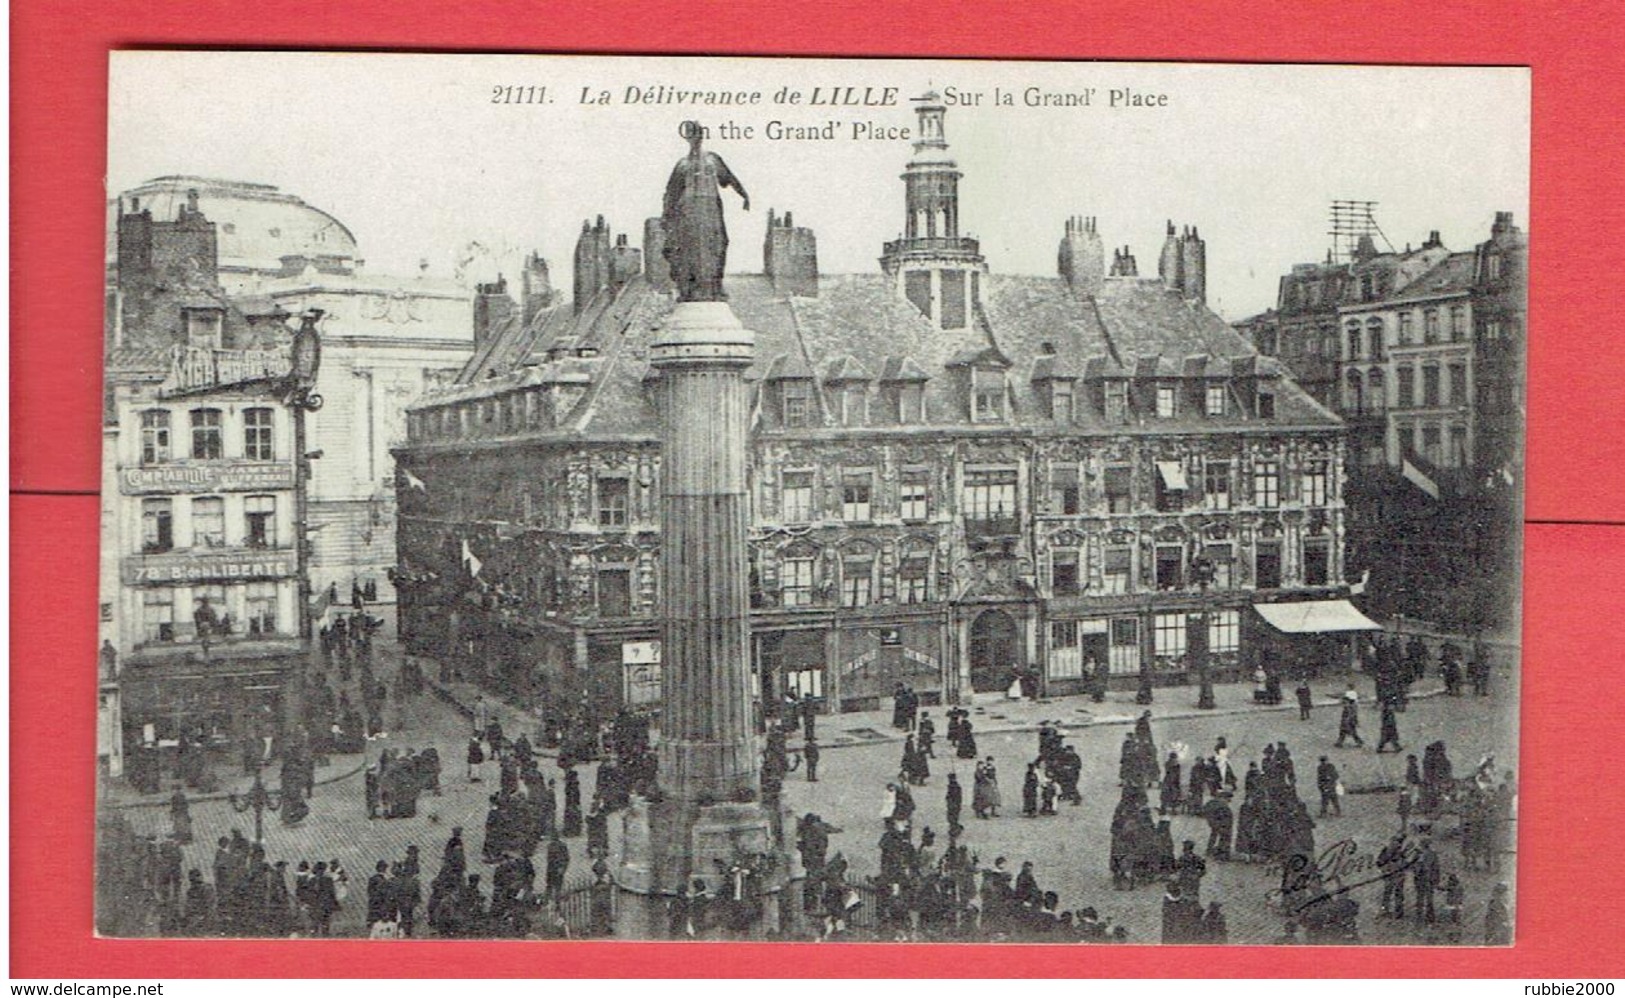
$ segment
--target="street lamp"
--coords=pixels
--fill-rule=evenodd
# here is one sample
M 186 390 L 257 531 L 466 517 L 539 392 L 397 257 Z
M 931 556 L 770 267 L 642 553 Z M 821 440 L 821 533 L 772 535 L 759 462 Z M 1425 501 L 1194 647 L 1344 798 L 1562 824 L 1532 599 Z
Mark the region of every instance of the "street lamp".
M 1191 575 L 1201 591 L 1200 610 L 1196 615 L 1198 622 L 1196 656 L 1200 688 L 1197 709 L 1210 710 L 1216 706 L 1210 668 L 1210 651 L 1208 639 L 1208 629 L 1210 610 L 1206 597 L 1207 589 L 1215 579 L 1215 568 L 1211 561 L 1204 557 L 1198 557 L 1192 561 Z
M 232 808 L 240 814 L 253 810 L 255 822 L 255 843 L 263 845 L 263 815 L 266 810 L 275 812 L 281 808 L 283 797 L 282 790 L 270 790 L 265 787 L 259 770 L 256 769 L 253 783 L 246 795 L 240 796 L 235 793 L 228 794 L 228 800 Z
M 308 486 L 311 458 L 321 452 L 307 453 L 306 414 L 322 408 L 324 400 L 314 389 L 321 362 L 321 347 L 317 325 L 325 313 L 320 308 L 310 308 L 300 318 L 300 326 L 293 338 L 290 371 L 283 385 L 284 402 L 292 412 L 294 437 L 295 503 L 294 513 L 297 581 L 297 617 L 301 646 L 298 673 L 288 685 L 290 693 L 285 702 L 289 723 L 283 737 L 296 729 L 303 718 L 304 687 L 313 629 L 310 611 L 309 542 L 306 530 L 308 514 Z

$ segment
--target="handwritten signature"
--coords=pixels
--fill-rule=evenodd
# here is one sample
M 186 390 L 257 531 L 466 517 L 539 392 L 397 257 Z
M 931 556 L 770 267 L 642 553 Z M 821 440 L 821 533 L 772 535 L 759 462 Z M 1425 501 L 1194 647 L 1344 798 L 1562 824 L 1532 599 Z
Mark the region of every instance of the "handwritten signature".
M 1268 891 L 1267 900 L 1280 900 L 1294 913 L 1391 876 L 1401 876 L 1419 861 L 1422 855 L 1421 845 L 1405 839 L 1387 845 L 1377 854 L 1362 852 L 1355 840 L 1343 839 L 1330 845 L 1314 858 L 1302 853 L 1294 854 L 1269 869 L 1282 872 L 1282 887 Z

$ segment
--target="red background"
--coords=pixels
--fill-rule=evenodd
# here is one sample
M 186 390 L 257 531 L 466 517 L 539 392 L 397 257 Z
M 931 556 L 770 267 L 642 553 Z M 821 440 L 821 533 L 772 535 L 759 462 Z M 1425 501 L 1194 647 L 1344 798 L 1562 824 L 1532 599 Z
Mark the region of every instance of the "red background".
M 13 0 L 12 9 L 12 740 L 11 973 L 23 977 L 328 976 L 805 975 L 1376 976 L 1570 977 L 1625 972 L 1618 939 L 1625 870 L 1619 851 L 1625 781 L 1614 736 L 1625 706 L 1609 625 L 1625 605 L 1625 536 L 1620 467 L 1625 460 L 1625 337 L 1616 330 L 1614 282 L 1624 271 L 1619 165 L 1625 161 L 1620 54 L 1625 13 L 1606 3 L 1475 3 L 1466 9 L 1386 0 L 1332 6 L 1206 1 L 1069 6 L 1033 1 L 1019 9 L 946 3 L 762 1 L 746 4 L 435 3 L 430 0 L 241 3 Z M 1532 254 L 1526 610 L 1518 944 L 1510 950 L 1324 949 L 1187 949 L 1157 953 L 1138 947 L 1023 947 L 1018 960 L 979 947 L 460 943 L 110 941 L 91 936 L 97 514 L 108 49 L 163 45 L 301 48 L 907 56 L 1530 65 L 1534 71 Z

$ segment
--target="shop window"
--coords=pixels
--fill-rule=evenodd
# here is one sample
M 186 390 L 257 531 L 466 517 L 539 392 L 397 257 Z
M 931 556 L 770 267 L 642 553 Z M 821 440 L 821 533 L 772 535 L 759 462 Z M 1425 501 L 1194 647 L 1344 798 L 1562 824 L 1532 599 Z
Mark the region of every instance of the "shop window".
M 1131 587 L 1132 550 L 1126 547 L 1106 548 L 1104 555 L 1103 576 L 1103 585 L 1105 593 L 1109 595 L 1120 595 L 1130 593 Z
M 784 472 L 783 477 L 783 517 L 785 523 L 805 523 L 813 521 L 814 502 L 813 473 L 808 471 L 800 472 Z
M 173 547 L 173 501 L 167 498 L 142 500 L 142 553 L 160 553 L 170 551 Z
M 141 463 L 148 466 L 169 461 L 171 457 L 171 418 L 168 410 L 147 410 L 142 412 L 140 417 L 141 433 Z
M 906 521 L 925 521 L 929 515 L 929 492 L 928 479 L 923 475 L 906 472 L 900 485 L 900 517 Z
M 1081 583 L 1078 551 L 1070 549 L 1058 549 L 1052 552 L 1051 583 L 1052 594 L 1057 597 L 1078 595 L 1081 590 Z
M 222 413 L 217 409 L 195 409 L 190 412 L 190 418 L 192 439 L 191 456 L 195 459 L 219 459 L 223 456 Z
M 1255 584 L 1257 589 L 1275 589 L 1281 586 L 1281 565 L 1279 542 L 1259 542 L 1255 555 Z
M 1183 574 L 1183 549 L 1178 546 L 1157 546 L 1155 557 L 1156 581 L 1158 590 L 1166 590 L 1182 588 L 1184 583 Z
M 872 497 L 872 474 L 868 472 L 844 474 L 842 481 L 842 519 L 849 522 L 866 522 L 871 519 Z
M 788 608 L 807 606 L 812 605 L 814 559 L 810 557 L 786 558 L 783 564 L 781 576 L 783 605 Z
M 853 608 L 867 606 L 872 603 L 873 569 L 873 557 L 865 556 L 845 556 L 842 561 L 842 607 Z
M 1081 678 L 1083 674 L 1083 655 L 1080 643 L 1080 629 L 1077 621 L 1055 621 L 1050 623 L 1049 646 L 1047 660 L 1047 673 L 1050 679 L 1072 679 Z
M 263 548 L 274 547 L 276 543 L 275 528 L 275 496 L 247 496 L 244 501 L 245 515 L 245 544 L 250 547 Z
M 598 522 L 600 527 L 613 528 L 622 528 L 628 524 L 629 510 L 629 482 L 626 478 L 616 477 L 602 477 L 597 480 L 598 500 Z
M 1131 675 L 1140 672 L 1141 654 L 1139 620 L 1135 618 L 1114 618 L 1110 623 L 1110 643 L 1108 653 L 1108 670 L 1111 675 Z
M 1204 465 L 1204 507 L 1209 510 L 1227 510 L 1231 508 L 1231 464 L 1227 461 L 1211 460 Z
M 1129 513 L 1131 509 L 1131 469 L 1126 466 L 1106 467 L 1104 474 L 1104 489 L 1109 513 L 1117 514 Z
M 823 670 L 816 668 L 786 671 L 784 675 L 784 682 L 787 693 L 798 700 L 809 698 L 818 699 L 823 698 L 822 681 Z
M 1240 627 L 1239 612 L 1234 610 L 1220 610 L 1208 614 L 1208 649 L 1211 654 L 1234 653 L 1239 650 Z
M 1325 539 L 1307 539 L 1304 543 L 1303 555 L 1304 559 L 1304 583 L 1309 586 L 1320 586 L 1327 585 L 1329 581 L 1329 545 Z
M 195 636 L 201 639 L 207 631 L 207 636 L 214 637 L 229 635 L 233 629 L 233 623 L 227 610 L 226 587 L 222 584 L 205 584 L 192 586 L 193 606 L 193 628 Z
M 142 623 L 144 640 L 148 642 L 171 642 L 175 640 L 173 589 L 146 589 L 142 593 Z
M 1181 613 L 1155 614 L 1153 634 L 1154 653 L 1157 658 L 1171 660 L 1171 664 L 1178 665 L 1178 661 L 1187 652 L 1188 628 L 1187 614 Z
M 256 407 L 244 410 L 244 455 L 246 459 L 267 461 L 274 460 L 273 409 Z
M 247 630 L 249 635 L 274 635 L 278 632 L 276 584 L 272 582 L 252 582 L 247 585 L 245 599 L 245 611 L 247 619 Z
M 193 499 L 191 512 L 192 548 L 220 548 L 226 545 L 225 528 L 224 501 L 221 497 L 205 497 Z
M 1253 472 L 1254 504 L 1261 508 L 1273 508 L 1278 506 L 1280 501 L 1279 488 L 1279 463 L 1272 460 L 1255 462 Z

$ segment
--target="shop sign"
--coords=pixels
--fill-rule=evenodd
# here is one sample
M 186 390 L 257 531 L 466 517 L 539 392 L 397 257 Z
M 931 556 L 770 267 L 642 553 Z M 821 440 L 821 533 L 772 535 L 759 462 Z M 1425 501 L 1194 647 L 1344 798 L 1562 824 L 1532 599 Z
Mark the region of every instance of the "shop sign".
M 236 491 L 268 491 L 292 489 L 294 485 L 294 470 L 291 463 L 250 462 L 177 465 L 122 469 L 119 474 L 121 491 L 126 494 L 169 493 L 202 493 Z
M 294 575 L 296 571 L 294 551 L 281 552 L 242 552 L 222 554 L 190 554 L 134 556 L 126 558 L 122 565 L 124 583 L 131 584 L 187 583 L 195 581 L 248 580 L 282 578 Z

